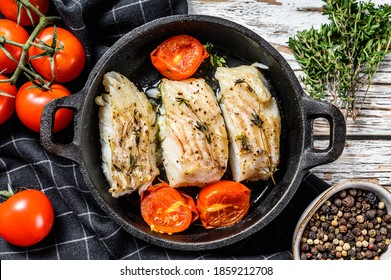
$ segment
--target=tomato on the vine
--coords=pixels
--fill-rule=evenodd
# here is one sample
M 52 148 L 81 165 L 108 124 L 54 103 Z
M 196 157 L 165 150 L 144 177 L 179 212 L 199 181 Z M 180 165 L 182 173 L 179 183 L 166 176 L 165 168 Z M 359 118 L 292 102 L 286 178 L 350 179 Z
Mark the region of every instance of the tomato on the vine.
M 152 63 L 161 74 L 166 77 L 173 80 L 183 80 L 193 75 L 197 71 L 203 60 L 209 56 L 206 50 L 200 42 L 194 37 L 187 35 L 177 35 L 168 39 L 158 46 L 150 55 Z
M 17 88 L 16 86 L 9 83 L 0 82 L 0 125 L 4 123 L 9 117 L 11 117 L 15 110 L 15 97 L 17 93 Z M 4 75 L 0 75 L 0 80 L 6 80 L 9 78 Z
M 240 221 L 247 213 L 250 206 L 250 197 L 251 191 L 244 185 L 234 181 L 222 180 L 203 187 L 200 192 L 197 199 L 197 207 L 200 217 L 200 219 L 205 228 L 209 229 L 210 228 L 222 227 L 232 225 Z
M 186 230 L 190 225 L 194 221 L 198 218 L 197 210 L 193 199 L 189 196 L 178 191 L 170 186 L 166 182 L 150 187 L 142 193 L 140 206 L 143 219 L 150 227 L 152 231 L 170 234 L 180 232 Z
M 18 18 L 18 3 L 14 0 L 0 0 L 0 12 L 8 19 L 17 22 Z M 30 11 L 33 22 L 31 20 L 23 5 L 20 10 L 20 17 L 19 24 L 25 26 L 29 26 L 38 22 L 39 21 L 39 17 L 34 11 Z M 49 0 L 29 0 L 29 2 L 39 10 L 42 14 L 46 14 L 49 8 Z
M 52 46 L 54 34 L 56 28 L 57 39 L 56 48 L 63 48 L 62 50 L 58 50 L 54 55 L 54 70 L 52 68 L 49 56 L 38 57 L 34 58 L 36 56 L 44 52 L 45 51 L 34 46 L 30 47 L 28 53 L 30 57 L 30 61 L 35 70 L 46 80 L 53 80 L 55 77 L 55 81 L 62 83 L 71 81 L 80 75 L 84 68 L 86 60 L 86 54 L 83 46 L 79 40 L 70 32 L 65 29 L 58 27 L 46 27 L 38 35 L 36 39 L 42 41 L 47 45 Z
M 16 113 L 23 124 L 32 130 L 38 132 L 40 131 L 40 124 L 42 112 L 45 105 L 52 100 L 58 98 L 71 95 L 71 92 L 64 86 L 60 84 L 50 84 L 50 90 L 45 90 L 35 85 L 30 81 L 21 86 L 16 96 Z M 57 132 L 68 126 L 72 120 L 73 116 L 72 110 L 64 108 L 60 108 L 55 114 L 53 131 Z
M 43 240 L 49 234 L 54 222 L 54 212 L 53 207 L 48 197 L 42 191 L 31 189 L 25 189 L 13 195 L 4 202 L 0 204 L 0 236 L 2 237 L 8 242 L 18 246 L 31 246 Z
M 29 35 L 23 27 L 12 21 L 4 19 L 0 19 L 0 36 L 2 36 L 9 40 L 11 40 L 21 44 L 25 44 L 29 37 Z M 14 60 L 8 57 L 6 53 L 0 48 L 0 73 L 6 74 L 7 73 L 11 73 L 15 71 L 17 67 L 17 63 L 21 57 L 22 51 L 21 47 L 8 44 L 5 44 L 5 48 L 8 52 L 13 58 Z

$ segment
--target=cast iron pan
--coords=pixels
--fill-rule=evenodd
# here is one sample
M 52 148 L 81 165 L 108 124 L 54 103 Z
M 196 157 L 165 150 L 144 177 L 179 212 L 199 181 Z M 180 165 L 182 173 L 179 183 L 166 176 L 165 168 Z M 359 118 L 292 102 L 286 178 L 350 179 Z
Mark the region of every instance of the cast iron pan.
M 288 203 L 296 191 L 304 175 L 310 168 L 336 160 L 343 151 L 346 131 L 344 117 L 338 109 L 330 104 L 312 100 L 304 94 L 296 77 L 288 64 L 276 50 L 257 34 L 242 26 L 224 19 L 200 15 L 182 15 L 163 18 L 146 24 L 128 33 L 109 49 L 92 70 L 83 90 L 69 97 L 55 100 L 46 106 L 42 117 L 41 142 L 48 151 L 71 159 L 78 162 L 86 183 L 100 206 L 119 224 L 131 234 L 150 243 L 172 249 L 189 250 L 207 250 L 225 246 L 241 240 L 261 229 L 275 218 Z M 247 216 L 239 223 L 230 227 L 206 230 L 198 222 L 182 233 L 171 235 L 163 235 L 151 231 L 140 215 L 138 194 L 133 194 L 117 199 L 112 198 L 108 191 L 109 185 L 101 170 L 101 157 L 98 128 L 98 107 L 93 99 L 105 91 L 102 86 L 102 76 L 109 71 L 120 72 L 141 86 L 153 85 L 161 78 L 150 63 L 149 54 L 154 48 L 166 39 L 177 34 L 187 34 L 195 37 L 203 43 L 210 42 L 219 50 L 225 53 L 230 66 L 259 62 L 267 65 L 270 69 L 262 71 L 271 85 L 273 94 L 278 102 L 282 120 L 281 151 L 281 163 L 276 174 L 277 186 L 266 182 L 258 182 L 247 185 L 252 189 L 251 207 Z M 60 108 L 70 108 L 75 112 L 73 141 L 69 144 L 60 144 L 53 141 L 52 125 L 54 113 Z M 330 124 L 329 146 L 323 150 L 315 149 L 313 143 L 313 121 L 318 118 L 325 118 Z

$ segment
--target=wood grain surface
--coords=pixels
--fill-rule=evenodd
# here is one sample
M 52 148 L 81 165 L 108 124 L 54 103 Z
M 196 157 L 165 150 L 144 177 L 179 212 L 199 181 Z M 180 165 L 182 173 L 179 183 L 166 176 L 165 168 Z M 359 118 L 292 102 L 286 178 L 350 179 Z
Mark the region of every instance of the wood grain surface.
M 346 147 L 341 157 L 334 162 L 314 168 L 312 172 L 330 184 L 334 184 L 351 179 L 365 179 L 387 187 L 391 190 L 391 54 L 388 54 L 381 64 L 360 110 L 358 118 L 354 121 L 350 119 L 347 120 L 347 136 Z M 296 61 L 287 45 L 288 39 L 293 36 L 299 31 L 313 27 L 318 28 L 320 24 L 329 22 L 322 14 L 323 0 L 302 0 L 294 1 L 282 0 L 278 1 L 268 0 L 189 0 L 189 14 L 202 14 L 222 17 L 246 26 L 261 36 L 277 49 L 289 63 L 299 79 L 303 74 L 300 66 Z M 328 128 L 324 122 L 318 120 L 314 133 L 318 135 L 327 134 Z M 389 0 L 372 0 L 376 4 L 390 4 Z M 323 145 L 328 145 L 320 140 L 316 144 Z

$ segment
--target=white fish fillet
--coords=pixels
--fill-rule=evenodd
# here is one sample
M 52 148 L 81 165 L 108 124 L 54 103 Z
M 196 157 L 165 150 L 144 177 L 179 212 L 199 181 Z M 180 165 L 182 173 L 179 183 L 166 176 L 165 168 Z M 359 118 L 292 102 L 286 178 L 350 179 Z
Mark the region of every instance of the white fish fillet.
M 230 144 L 230 166 L 234 180 L 239 182 L 246 180 L 252 181 L 261 179 L 266 180 L 271 176 L 279 163 L 280 157 L 280 145 L 281 123 L 280 114 L 275 100 L 271 95 L 269 91 L 265 79 L 255 66 L 245 66 L 247 65 L 232 68 L 218 67 L 215 76 L 219 83 L 220 89 L 220 106 L 226 123 Z
M 206 184 L 220 180 L 226 170 L 228 163 L 228 140 L 224 121 L 214 93 L 204 79 L 196 79 L 193 78 L 181 81 L 172 81 L 167 79 L 163 79 L 159 87 L 161 92 L 162 100 L 161 116 L 158 121 L 160 129 L 159 134 L 163 152 L 163 162 L 170 185 L 174 187 L 187 186 L 202 186 Z
M 159 173 L 156 162 L 157 147 L 156 142 L 158 130 L 155 123 L 156 119 L 156 114 L 144 93 L 140 92 L 134 84 L 121 74 L 114 72 L 109 72 L 104 75 L 103 84 L 107 93 L 101 95 L 96 98 L 96 103 L 100 106 L 99 111 L 99 124 L 100 138 L 102 149 L 102 165 L 103 171 L 110 184 L 110 191 L 113 197 L 118 197 L 122 195 L 130 193 L 136 190 L 140 193 L 148 187 Z

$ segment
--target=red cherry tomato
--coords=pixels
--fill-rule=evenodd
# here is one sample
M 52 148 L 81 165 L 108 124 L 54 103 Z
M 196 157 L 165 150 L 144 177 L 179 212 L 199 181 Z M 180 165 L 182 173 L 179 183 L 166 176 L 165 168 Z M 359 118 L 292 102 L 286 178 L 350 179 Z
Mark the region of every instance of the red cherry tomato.
M 14 0 L 0 0 L 0 12 L 8 19 L 17 22 L 18 18 L 18 3 Z M 39 17 L 34 11 L 30 11 L 33 21 L 33 23 L 28 15 L 24 6 L 20 10 L 20 19 L 19 24 L 26 26 L 33 25 L 31 24 L 39 22 Z M 49 8 L 49 0 L 29 0 L 29 2 L 39 10 L 42 14 L 46 14 Z
M 163 182 L 158 185 L 152 186 L 142 193 L 141 198 L 141 213 L 144 220 L 150 227 L 152 231 L 170 234 L 180 232 L 186 230 L 190 225 L 194 221 L 198 218 L 198 215 L 194 201 L 191 197 L 178 191 L 170 186 L 166 183 Z
M 169 38 L 165 41 L 154 50 L 150 55 L 152 63 L 159 72 L 164 76 L 172 80 L 182 80 L 191 76 L 196 72 L 203 60 L 209 56 L 209 55 L 205 49 L 199 41 L 193 37 L 188 35 L 180 35 Z
M 52 205 L 48 197 L 40 191 L 31 189 L 26 189 L 15 194 L 4 202 L 0 204 L 0 236 L 4 238 L 7 241 L 18 246 L 30 246 L 36 244 L 47 236 L 53 226 L 54 218 L 54 213 Z
M 57 47 L 63 47 L 63 49 L 58 51 L 54 56 L 54 66 L 53 73 L 50 61 L 50 57 L 46 56 L 38 58 L 33 58 L 33 56 L 40 54 L 44 51 L 36 47 L 30 47 L 28 53 L 30 57 L 30 61 L 35 70 L 46 80 L 52 80 L 55 76 L 55 81 L 62 83 L 71 81 L 80 75 L 85 65 L 86 60 L 86 56 L 84 48 L 80 41 L 70 32 L 60 27 L 56 27 L 57 39 Z M 44 42 L 48 45 L 52 45 L 54 31 L 54 27 L 47 27 L 41 31 L 36 38 Z
M 15 110 L 15 98 L 17 91 L 17 90 L 16 86 L 12 85 L 9 83 L 0 83 L 0 125 L 4 123 L 9 117 L 11 117 Z M 5 76 L 0 74 L 0 80 L 6 80 L 9 79 Z M 14 97 L 6 96 L 10 95 Z
M 16 113 L 23 124 L 34 131 L 39 132 L 40 130 L 40 124 L 42 112 L 45 105 L 51 100 L 62 97 L 71 95 L 71 93 L 65 86 L 58 84 L 53 84 L 50 86 L 50 90 L 43 90 L 36 86 L 31 82 L 26 82 L 19 90 L 16 97 Z M 58 110 L 55 114 L 53 131 L 56 132 L 65 128 L 72 121 L 73 113 L 70 109 L 63 108 Z
M 23 44 L 28 40 L 29 36 L 26 30 L 21 26 L 12 21 L 4 19 L 0 19 L 0 35 L 10 40 L 14 41 L 18 43 Z M 17 63 L 21 56 L 22 52 L 22 48 L 13 45 L 5 44 L 5 47 L 9 54 L 16 60 L 14 61 L 9 58 L 4 51 L 0 49 L 0 73 L 10 73 L 14 72 L 17 67 Z
M 250 197 L 251 191 L 247 187 L 240 183 L 226 180 L 222 180 L 208 185 L 202 188 L 197 199 L 197 207 L 200 217 L 202 223 L 207 229 L 232 225 L 241 220 L 247 213 L 250 206 Z

